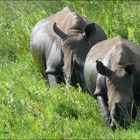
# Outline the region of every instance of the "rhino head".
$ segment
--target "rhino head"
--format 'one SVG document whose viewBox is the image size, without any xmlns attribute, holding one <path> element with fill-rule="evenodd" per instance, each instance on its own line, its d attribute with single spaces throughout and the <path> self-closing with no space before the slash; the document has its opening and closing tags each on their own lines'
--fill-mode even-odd
<svg viewBox="0 0 140 140">
<path fill-rule="evenodd" d="M 134 109 L 134 105 L 133 90 L 133 76 L 135 72 L 135 68 L 134 64 L 130 64 L 116 68 L 116 69 L 117 70 L 113 71 L 104 65 L 102 62 L 98 61 L 97 62 L 97 70 L 101 75 L 105 76 L 105 80 L 106 84 L 108 101 L 108 109 L 110 113 L 111 120 L 110 127 L 114 127 L 116 125 L 114 124 L 119 124 L 121 127 L 126 128 L 128 127 L 132 119 L 132 117 Z"/>
<path fill-rule="evenodd" d="M 81 89 L 85 89 L 84 77 L 83 70 L 85 59 L 88 52 L 92 46 L 90 42 L 92 36 L 96 33 L 95 24 L 93 23 L 86 25 L 84 32 L 80 30 L 75 29 L 71 29 L 69 33 L 64 33 L 54 22 L 53 28 L 54 32 L 59 36 L 63 43 L 62 44 L 61 50 L 62 52 L 64 64 L 63 70 L 64 74 L 64 78 L 67 85 L 75 85 L 76 83 L 80 83 L 80 86 L 83 88 Z M 73 79 L 75 80 L 72 80 Z"/>
</svg>

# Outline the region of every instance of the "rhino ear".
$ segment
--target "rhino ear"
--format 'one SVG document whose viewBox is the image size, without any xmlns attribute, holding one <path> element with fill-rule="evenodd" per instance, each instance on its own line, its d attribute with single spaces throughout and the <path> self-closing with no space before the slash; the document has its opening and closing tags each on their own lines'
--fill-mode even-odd
<svg viewBox="0 0 140 140">
<path fill-rule="evenodd" d="M 57 27 L 56 22 L 54 22 L 53 27 L 53 31 L 64 40 L 66 40 L 67 36 L 67 34 L 62 31 L 62 30 Z"/>
<path fill-rule="evenodd" d="M 136 72 L 135 65 L 133 64 L 128 64 L 127 66 L 126 64 L 124 68 L 126 72 L 130 75 L 134 74 L 135 70 Z"/>
<path fill-rule="evenodd" d="M 113 71 L 108 68 L 105 66 L 104 65 L 102 62 L 97 60 L 96 62 L 96 66 L 98 73 L 99 73 L 104 76 L 110 77 L 113 72 Z"/>
<path fill-rule="evenodd" d="M 86 25 L 85 29 L 85 33 L 87 40 L 91 35 L 95 35 L 96 31 L 95 23 L 89 23 L 91 24 Z"/>
</svg>

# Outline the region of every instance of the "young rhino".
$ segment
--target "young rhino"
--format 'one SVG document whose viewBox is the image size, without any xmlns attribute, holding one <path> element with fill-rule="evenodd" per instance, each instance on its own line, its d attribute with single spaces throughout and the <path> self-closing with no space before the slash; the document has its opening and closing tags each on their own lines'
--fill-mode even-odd
<svg viewBox="0 0 140 140">
<path fill-rule="evenodd" d="M 127 128 L 129 125 L 132 119 L 136 117 L 137 109 L 136 111 L 136 106 L 140 105 L 140 64 L 139 62 L 140 58 L 140 47 L 139 47 L 125 39 L 122 38 L 118 36 L 117 37 L 103 41 L 93 46 L 89 52 L 86 59 L 84 69 L 84 75 L 86 84 L 92 96 L 96 98 L 101 110 L 103 116 L 105 120 L 106 124 L 114 130 L 116 127 L 116 123 L 123 127 L 123 128 Z"/>
</svg>

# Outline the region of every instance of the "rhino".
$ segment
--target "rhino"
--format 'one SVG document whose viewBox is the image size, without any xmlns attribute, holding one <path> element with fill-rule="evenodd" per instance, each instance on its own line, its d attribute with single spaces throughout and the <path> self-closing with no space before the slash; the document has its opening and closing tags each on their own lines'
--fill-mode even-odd
<svg viewBox="0 0 140 140">
<path fill-rule="evenodd" d="M 87 55 L 85 62 L 84 71 L 85 82 L 90 93 L 92 97 L 96 99 L 105 122 L 108 126 L 114 130 L 116 129 L 116 125 L 127 129 L 130 125 L 133 119 L 135 119 L 137 114 L 137 109 L 140 105 L 140 61 L 139 63 L 140 57 L 140 47 L 131 42 L 130 41 L 119 36 L 118 36 L 111 39 L 107 39 L 98 43 L 92 47 L 88 54 Z"/>
<path fill-rule="evenodd" d="M 41 20 L 34 26 L 30 36 L 30 41 L 31 51 L 33 58 L 37 64 L 39 69 L 43 76 L 45 80 L 51 87 L 55 87 L 58 84 L 63 82 L 67 85 L 69 85 L 76 86 L 78 82 L 79 84 L 83 90 L 86 89 L 85 83 L 84 80 L 84 71 L 83 73 L 85 59 L 88 52 L 93 45 L 101 41 L 106 39 L 107 37 L 104 31 L 100 26 L 95 23 L 90 22 L 87 18 L 79 15 L 74 12 L 71 11 L 69 7 L 65 7 L 65 8 L 53 15 Z"/>
</svg>

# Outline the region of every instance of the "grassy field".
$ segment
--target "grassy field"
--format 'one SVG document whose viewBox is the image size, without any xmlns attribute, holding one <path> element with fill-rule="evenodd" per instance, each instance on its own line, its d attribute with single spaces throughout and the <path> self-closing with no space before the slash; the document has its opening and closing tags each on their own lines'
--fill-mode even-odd
<svg viewBox="0 0 140 140">
<path fill-rule="evenodd" d="M 117 35 L 127 38 L 137 44 L 140 44 L 140 2 L 138 1 L 84 1 L 0 1 L 0 79 L 0 139 L 40 139 L 46 138 L 67 139 L 65 138 L 72 139 L 82 138 L 95 139 L 140 139 L 140 114 L 127 131 L 118 127 L 115 132 L 106 127 L 102 118 L 96 101 L 87 94 L 82 92 L 79 87 L 78 89 L 70 88 L 66 88 L 65 85 L 58 85 L 55 89 L 51 89 L 45 86 L 45 83 L 40 73 L 39 73 L 30 53 L 29 39 L 32 28 L 39 20 L 55 13 L 59 10 L 68 5 L 73 11 L 86 16 L 100 25 L 106 32 L 109 38 L 114 37 Z"/>
</svg>

